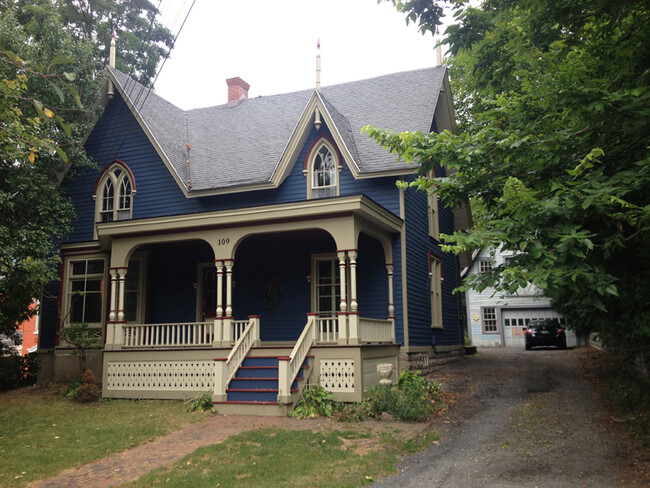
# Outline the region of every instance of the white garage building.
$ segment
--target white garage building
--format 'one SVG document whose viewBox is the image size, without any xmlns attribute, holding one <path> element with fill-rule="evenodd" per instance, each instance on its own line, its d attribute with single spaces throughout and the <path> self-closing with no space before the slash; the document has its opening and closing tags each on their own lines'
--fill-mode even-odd
<svg viewBox="0 0 650 488">
<path fill-rule="evenodd" d="M 495 289 L 487 288 L 481 292 L 470 290 L 466 293 L 466 298 L 468 329 L 468 335 L 472 344 L 476 346 L 507 346 L 524 347 L 524 332 L 530 320 L 539 319 L 557 319 L 564 325 L 565 319 L 552 308 L 549 299 L 542 295 L 537 288 L 530 286 L 511 294 L 495 293 Z M 508 253 L 497 253 L 492 257 L 489 250 L 485 250 L 475 260 L 467 274 L 476 274 L 488 270 L 492 267 L 503 263 L 513 255 Z M 567 345 L 572 348 L 580 344 L 576 335 L 571 331 L 567 330 Z"/>
</svg>

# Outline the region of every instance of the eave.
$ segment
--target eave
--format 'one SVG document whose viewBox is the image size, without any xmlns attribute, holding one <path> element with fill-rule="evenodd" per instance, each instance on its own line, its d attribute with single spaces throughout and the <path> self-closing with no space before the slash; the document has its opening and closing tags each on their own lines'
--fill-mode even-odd
<svg viewBox="0 0 650 488">
<path fill-rule="evenodd" d="M 401 232 L 404 221 L 370 199 L 362 195 L 353 196 L 319 199 L 283 204 L 236 209 L 185 215 L 178 215 L 145 219 L 121 221 L 97 224 L 97 235 L 102 249 L 109 249 L 112 239 L 127 238 L 150 235 L 166 234 L 255 225 L 266 226 L 289 221 L 310 221 L 344 215 L 356 215 L 391 233 Z"/>
</svg>

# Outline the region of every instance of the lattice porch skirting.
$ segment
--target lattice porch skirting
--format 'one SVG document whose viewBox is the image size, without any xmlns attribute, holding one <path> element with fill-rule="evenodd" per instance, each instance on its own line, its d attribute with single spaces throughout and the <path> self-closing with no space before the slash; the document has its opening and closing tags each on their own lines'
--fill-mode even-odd
<svg viewBox="0 0 650 488">
<path fill-rule="evenodd" d="M 214 389 L 214 361 L 191 361 L 177 360 L 173 361 L 108 361 L 107 380 L 105 387 L 109 390 L 137 390 L 158 391 L 162 390 L 177 391 L 206 391 Z"/>
</svg>

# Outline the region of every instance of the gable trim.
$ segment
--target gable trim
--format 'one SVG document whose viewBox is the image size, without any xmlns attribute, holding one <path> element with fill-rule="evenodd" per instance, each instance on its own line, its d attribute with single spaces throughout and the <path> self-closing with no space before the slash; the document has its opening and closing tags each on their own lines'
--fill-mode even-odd
<svg viewBox="0 0 650 488">
<path fill-rule="evenodd" d="M 118 89 L 121 97 L 142 129 L 157 153 L 186 197 L 190 196 L 184 182 L 171 163 L 168 157 L 146 123 L 140 115 L 130 97 L 119 82 L 114 74 L 111 70 L 108 70 L 110 79 Z"/>
</svg>

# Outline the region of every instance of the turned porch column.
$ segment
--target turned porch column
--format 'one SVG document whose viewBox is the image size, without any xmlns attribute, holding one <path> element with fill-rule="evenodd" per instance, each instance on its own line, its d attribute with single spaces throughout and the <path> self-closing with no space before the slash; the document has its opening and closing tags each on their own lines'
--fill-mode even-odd
<svg viewBox="0 0 650 488">
<path fill-rule="evenodd" d="M 216 347 L 220 347 L 223 342 L 223 309 L 222 300 L 223 292 L 222 294 L 223 286 L 223 262 L 215 259 L 214 263 L 216 270 L 216 276 L 217 294 L 216 307 L 214 319 L 214 334 L 213 345 Z"/>
<path fill-rule="evenodd" d="M 340 286 L 340 312 L 347 312 L 347 308 L 346 276 L 346 251 L 337 251 L 337 255 L 339 260 Z"/>
<path fill-rule="evenodd" d="M 110 297 L 109 318 L 109 322 L 115 322 L 117 319 L 117 289 L 118 273 L 117 268 L 109 268 L 110 280 Z"/>
<path fill-rule="evenodd" d="M 217 296 L 216 317 L 221 318 L 223 315 L 223 262 L 215 260 L 215 264 L 217 272 L 216 276 L 217 280 Z"/>
<path fill-rule="evenodd" d="M 394 295 L 393 272 L 393 263 L 387 263 L 386 266 L 388 277 L 388 319 L 395 319 L 394 300 Z"/>
<path fill-rule="evenodd" d="M 232 270 L 235 261 L 231 260 L 224 261 L 226 268 L 226 306 L 225 313 L 226 317 L 232 318 Z"/>
<path fill-rule="evenodd" d="M 357 298 L 356 269 L 357 250 L 348 250 L 347 254 L 349 258 L 350 274 L 349 306 L 350 312 L 348 316 L 348 344 L 360 344 L 359 323 L 359 316 Z"/>
<path fill-rule="evenodd" d="M 124 306 L 125 286 L 125 279 L 127 272 L 128 268 L 124 267 L 116 268 L 119 276 L 118 281 L 118 291 L 117 322 L 125 322 Z"/>
</svg>

